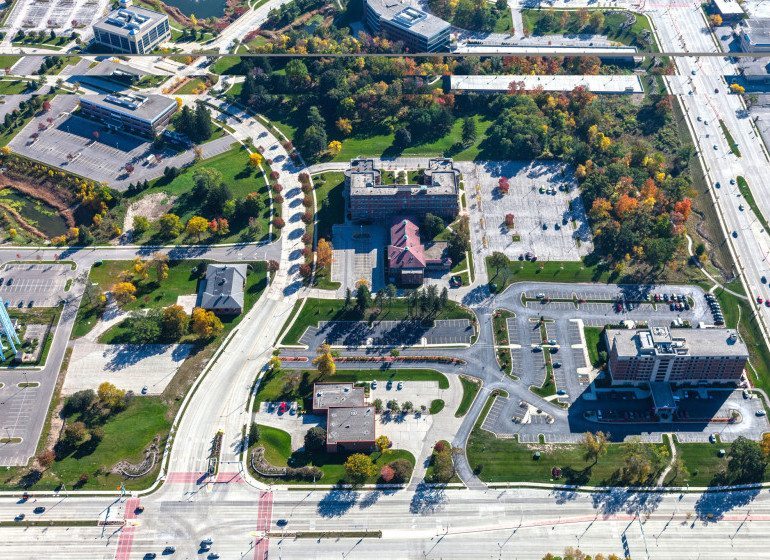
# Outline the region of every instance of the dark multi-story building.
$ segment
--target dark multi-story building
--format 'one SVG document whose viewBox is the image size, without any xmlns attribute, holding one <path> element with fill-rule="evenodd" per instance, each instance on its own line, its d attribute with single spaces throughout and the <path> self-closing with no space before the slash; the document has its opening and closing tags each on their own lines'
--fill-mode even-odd
<svg viewBox="0 0 770 560">
<path fill-rule="evenodd" d="M 177 108 L 177 104 L 174 99 L 152 94 L 147 95 L 114 93 L 106 95 L 88 95 L 80 98 L 80 109 L 82 115 L 97 121 L 114 130 L 121 130 L 134 134 L 151 137 L 158 133 L 167 125 Z"/>
<path fill-rule="evenodd" d="M 639 384 L 672 383 L 683 385 L 709 383 L 737 384 L 740 380 L 749 356 L 747 348 L 735 331 L 724 329 L 669 329 L 665 327 L 654 327 L 647 329 L 625 330 L 607 329 L 605 333 L 608 356 L 608 367 L 613 383 L 628 383 Z"/>
<path fill-rule="evenodd" d="M 459 171 L 455 168 L 451 159 L 439 158 L 429 160 L 429 167 L 424 172 L 425 184 L 381 184 L 381 172 L 375 168 L 373 159 L 354 159 L 345 173 L 350 195 L 349 200 L 351 218 L 356 221 L 375 221 L 389 224 L 393 219 L 408 215 L 420 219 L 430 213 L 451 221 L 459 212 Z"/>
<path fill-rule="evenodd" d="M 170 39 L 170 29 L 168 15 L 142 8 L 132 6 L 118 9 L 98 21 L 93 25 L 94 39 L 96 43 L 116 52 L 135 54 L 145 54 L 149 53 L 162 42 Z"/>
<path fill-rule="evenodd" d="M 363 0 L 364 8 L 364 21 L 367 27 L 374 33 L 381 33 L 391 40 L 402 42 L 407 49 L 412 52 L 433 52 L 444 51 L 448 49 L 450 38 L 450 24 L 442 19 L 425 12 L 409 1 L 395 0 Z"/>
</svg>

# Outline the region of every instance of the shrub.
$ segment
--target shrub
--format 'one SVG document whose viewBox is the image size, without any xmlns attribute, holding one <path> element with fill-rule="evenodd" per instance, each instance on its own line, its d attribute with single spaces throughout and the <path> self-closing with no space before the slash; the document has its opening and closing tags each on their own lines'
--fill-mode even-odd
<svg viewBox="0 0 770 560">
<path fill-rule="evenodd" d="M 392 481 L 396 483 L 406 483 L 411 478 L 412 472 L 412 466 L 410 462 L 405 459 L 397 459 L 388 465 L 393 471 L 394 475 Z"/>
<path fill-rule="evenodd" d="M 381 468 L 380 477 L 383 482 L 388 483 L 392 481 L 395 475 L 395 471 L 388 465 L 386 465 Z"/>
</svg>

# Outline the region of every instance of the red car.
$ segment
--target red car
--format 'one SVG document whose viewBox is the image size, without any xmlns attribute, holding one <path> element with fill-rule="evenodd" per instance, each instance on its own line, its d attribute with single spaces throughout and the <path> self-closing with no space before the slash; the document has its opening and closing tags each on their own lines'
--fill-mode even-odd
<svg viewBox="0 0 770 560">
<path fill-rule="evenodd" d="M 288 404 L 285 402 L 281 402 L 278 408 L 278 412 L 281 414 L 285 413 L 288 409 Z"/>
<path fill-rule="evenodd" d="M 757 302 L 757 303 L 762 304 L 764 300 L 763 299 L 763 298 L 759 296 L 756 298 Z"/>
</svg>

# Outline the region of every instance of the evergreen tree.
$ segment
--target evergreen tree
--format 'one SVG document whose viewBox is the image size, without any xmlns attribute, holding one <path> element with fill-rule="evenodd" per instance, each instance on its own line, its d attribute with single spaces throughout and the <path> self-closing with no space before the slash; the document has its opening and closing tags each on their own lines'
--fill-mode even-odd
<svg viewBox="0 0 770 560">
<path fill-rule="evenodd" d="M 201 142 L 209 139 L 213 133 L 213 126 L 210 112 L 206 106 L 201 103 L 196 106 L 194 122 L 196 138 L 195 142 Z"/>
</svg>

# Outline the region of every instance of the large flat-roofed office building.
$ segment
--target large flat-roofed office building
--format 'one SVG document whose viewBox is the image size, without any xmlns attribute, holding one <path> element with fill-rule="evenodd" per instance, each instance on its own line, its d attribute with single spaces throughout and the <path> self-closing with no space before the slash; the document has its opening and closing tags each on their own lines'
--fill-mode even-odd
<svg viewBox="0 0 770 560">
<path fill-rule="evenodd" d="M 145 9 L 132 6 L 130 7 L 117 9 L 104 18 L 97 21 L 93 26 L 95 42 L 117 52 L 135 54 L 144 54 L 149 53 L 162 42 L 170 39 L 170 29 L 168 15 Z"/>
<path fill-rule="evenodd" d="M 608 367 L 613 383 L 632 383 L 636 384 L 671 383 L 683 384 L 708 383 L 739 383 L 749 356 L 746 346 L 734 331 L 726 329 L 669 329 L 665 327 L 654 327 L 647 329 L 606 329 L 605 340 L 609 352 Z"/>
<path fill-rule="evenodd" d="M 159 95 L 121 94 L 116 93 L 105 95 L 88 95 L 80 98 L 80 107 L 82 115 L 100 122 L 112 129 L 124 131 L 144 136 L 153 136 L 159 132 L 167 125 L 177 108 L 176 100 Z"/>
<path fill-rule="evenodd" d="M 447 50 L 449 45 L 450 35 L 450 24 L 442 19 L 425 12 L 411 2 L 396 0 L 364 0 L 364 22 L 372 32 L 383 34 L 391 40 L 403 42 L 404 46 L 411 52 L 435 52 Z"/>
<path fill-rule="evenodd" d="M 393 218 L 409 215 L 422 219 L 428 212 L 451 221 L 459 212 L 459 170 L 455 168 L 451 159 L 443 158 L 429 159 L 429 166 L 424 172 L 424 184 L 381 184 L 381 174 L 371 159 L 354 159 L 345 173 L 350 195 L 349 199 L 351 218 L 356 221 L 377 221 L 389 223 Z"/>
</svg>

